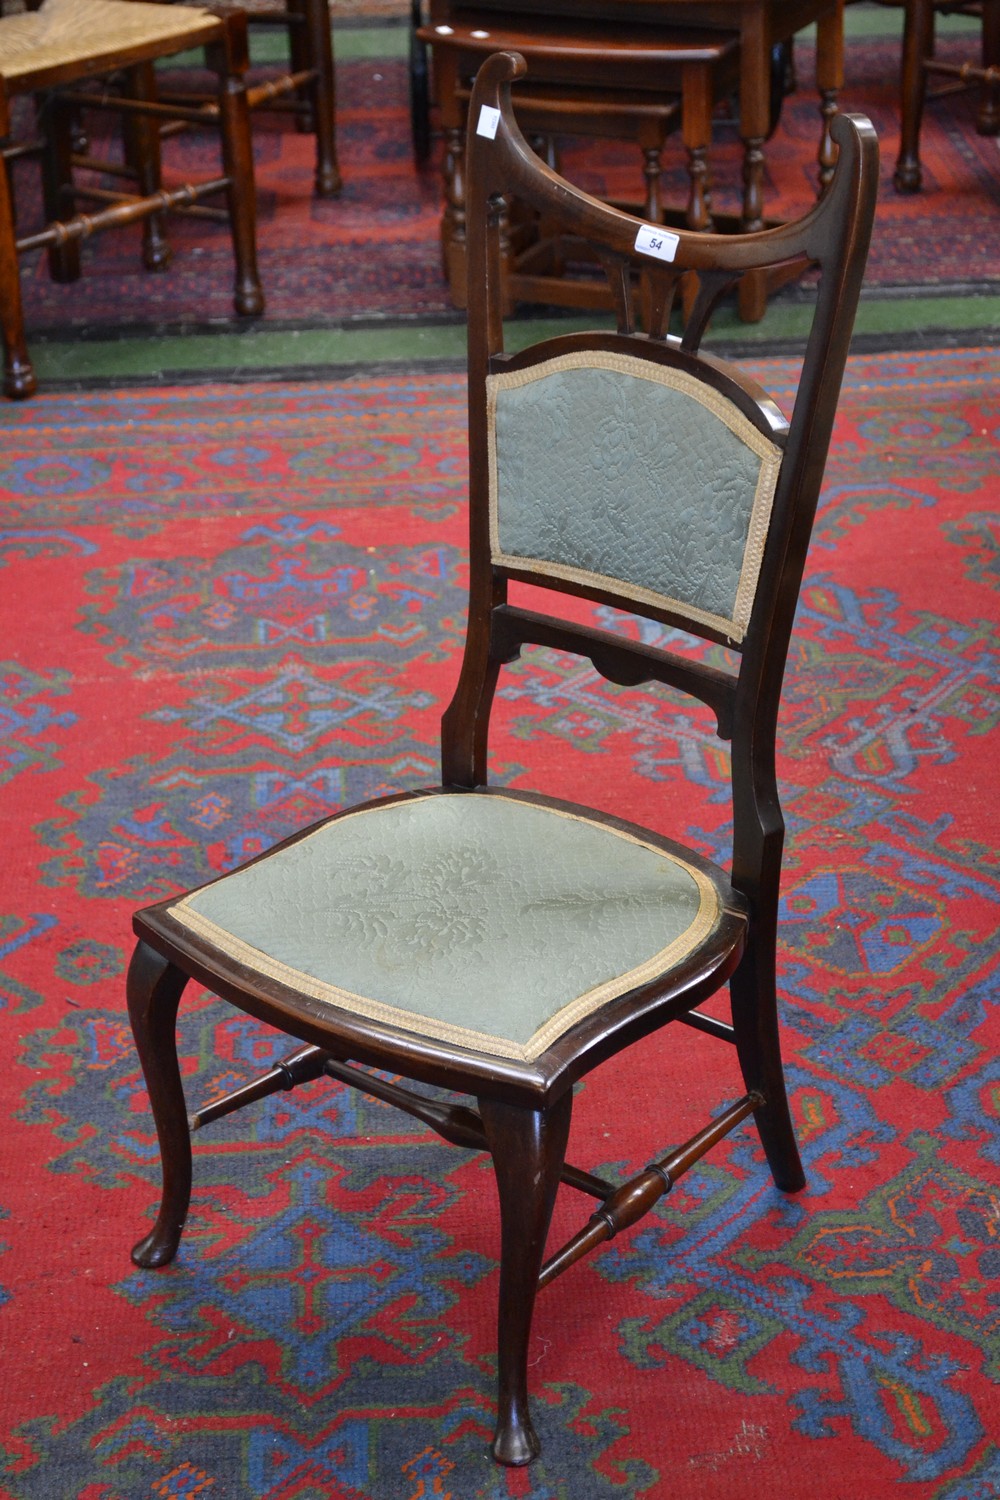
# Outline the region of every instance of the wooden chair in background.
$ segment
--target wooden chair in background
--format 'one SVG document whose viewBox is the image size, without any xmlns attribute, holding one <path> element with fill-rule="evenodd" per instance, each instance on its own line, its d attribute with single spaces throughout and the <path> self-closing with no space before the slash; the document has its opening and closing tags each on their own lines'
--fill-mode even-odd
<svg viewBox="0 0 1000 1500">
<path fill-rule="evenodd" d="M 226 198 L 236 266 L 234 305 L 240 315 L 258 314 L 265 305 L 256 263 L 254 178 L 244 78 L 247 63 L 245 24 L 240 13 L 217 17 L 207 13 L 124 0 L 50 0 L 38 11 L 0 17 L 0 300 L 4 362 L 3 389 L 8 397 L 26 397 L 35 390 L 35 379 L 26 348 L 18 256 L 43 248 L 48 251 L 50 273 L 57 281 L 72 282 L 80 276 L 80 241 L 93 233 L 155 218 L 222 192 Z M 163 113 L 156 96 L 154 62 L 192 47 L 205 47 L 218 80 L 217 101 L 222 143 L 222 171 L 214 177 L 168 191 L 160 186 L 158 128 Z M 138 191 L 95 190 L 103 206 L 88 214 L 76 211 L 71 139 L 76 113 L 81 107 L 114 110 L 131 121 L 135 168 L 139 175 Z M 45 225 L 33 233 L 17 231 L 9 167 L 13 156 L 35 152 L 42 155 Z M 39 137 L 25 145 L 11 139 L 11 100 L 24 94 L 36 96 Z M 127 82 L 120 94 L 101 86 L 89 92 L 86 86 L 120 69 Z"/>
<path fill-rule="evenodd" d="M 827 195 L 802 222 L 744 237 L 662 231 L 577 191 L 535 156 L 516 125 L 509 95 L 524 60 L 500 53 L 481 68 L 471 103 L 467 183 L 471 584 L 467 643 L 457 688 L 443 720 L 441 785 L 347 808 L 216 881 L 137 912 L 128 1006 L 160 1141 L 165 1179 L 159 1217 L 132 1252 L 137 1265 L 155 1269 L 174 1257 L 189 1208 L 193 1158 L 175 1034 L 178 1003 L 189 978 L 304 1044 L 267 1074 L 193 1114 L 195 1127 L 296 1081 L 330 1075 L 409 1112 L 452 1143 L 492 1153 L 500 1201 L 499 1392 L 493 1455 L 504 1464 L 527 1464 L 540 1449 L 528 1408 L 527 1353 L 535 1294 L 595 1246 L 637 1221 L 711 1146 L 753 1115 L 776 1183 L 794 1192 L 804 1181 L 783 1080 L 776 1001 L 776 938 L 783 827 L 775 777 L 775 736 L 783 668 L 870 236 L 877 183 L 877 142 L 866 120 L 833 123 L 839 158 Z M 499 671 L 530 644 L 578 653 L 616 684 L 667 683 L 709 706 L 731 748 L 734 840 L 731 871 L 660 834 L 583 806 L 488 782 L 488 723 Z M 668 1047 L 673 1020 L 735 1050 L 745 1090 L 690 1139 L 619 1186 L 564 1161 L 576 1080 L 632 1043 Z M 504 352 L 500 237 L 503 201 L 510 193 L 590 244 L 605 265 L 618 331 L 563 335 L 509 356 Z M 791 420 L 738 368 L 698 351 L 713 306 L 741 274 L 791 260 L 818 265 L 821 279 Z M 578 596 L 733 648 L 730 668 L 673 645 L 649 646 L 621 631 L 577 623 L 562 596 Z M 598 1200 L 585 1226 L 543 1264 L 548 1225 L 560 1181 Z M 694 273 L 700 288 L 681 340 L 665 333 L 678 278 Z M 410 1090 L 384 1073 L 477 1097 L 478 1110 Z M 511 582 L 544 590 L 545 611 L 511 601 Z M 699 1008 L 729 981 L 731 1023 Z M 636 335 L 632 275 L 639 276 L 649 332 Z M 653 1129 L 665 1099 L 641 1101 Z"/>
<path fill-rule="evenodd" d="M 336 93 L 330 0 L 240 0 L 238 7 L 245 12 L 250 33 L 285 33 L 288 50 L 288 70 L 270 69 L 267 78 L 248 78 L 247 97 L 250 112 L 271 110 L 292 115 L 300 129 L 314 134 L 316 145 L 315 196 L 322 198 L 336 197 L 343 185 L 337 157 L 335 103 Z M 197 101 L 189 95 L 172 95 L 168 77 L 162 81 L 161 97 L 168 102 L 174 98 L 185 105 Z M 236 0 L 207 0 L 207 8 L 223 12 L 236 6 Z M 198 5 L 199 0 L 165 0 L 169 3 Z M 212 100 L 206 100 L 206 114 L 213 114 L 215 106 Z"/>
<path fill-rule="evenodd" d="M 976 129 L 981 135 L 994 136 L 1000 134 L 1000 0 L 975 0 L 971 3 L 943 3 L 939 0 L 904 0 L 905 10 L 900 93 L 901 103 L 901 126 L 900 147 L 894 173 L 895 188 L 902 193 L 918 192 L 923 182 L 919 154 L 919 141 L 929 75 L 934 74 L 951 80 L 951 86 L 939 92 L 955 92 L 976 84 L 982 86 Z M 956 63 L 935 58 L 935 18 L 938 13 L 973 15 L 980 19 L 982 28 L 980 61 Z"/>
</svg>

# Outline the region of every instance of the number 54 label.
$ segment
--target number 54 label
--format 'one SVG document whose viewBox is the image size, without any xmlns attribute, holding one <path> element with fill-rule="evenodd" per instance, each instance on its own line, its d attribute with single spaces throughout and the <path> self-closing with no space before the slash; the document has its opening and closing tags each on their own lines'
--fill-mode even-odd
<svg viewBox="0 0 1000 1500">
<path fill-rule="evenodd" d="M 637 233 L 634 246 L 637 251 L 670 262 L 674 260 L 679 242 L 679 236 L 658 226 L 642 225 Z"/>
</svg>

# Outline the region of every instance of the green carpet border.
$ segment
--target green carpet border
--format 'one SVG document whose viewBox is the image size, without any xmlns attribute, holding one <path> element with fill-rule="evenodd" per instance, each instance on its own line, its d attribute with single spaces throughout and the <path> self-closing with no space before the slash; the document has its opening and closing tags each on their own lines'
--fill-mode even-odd
<svg viewBox="0 0 1000 1500">
<path fill-rule="evenodd" d="M 172 385 L 193 386 L 222 383 L 244 385 L 253 383 L 292 384 L 350 380 L 357 377 L 402 376 L 461 373 L 465 367 L 465 360 L 453 357 L 430 357 L 422 359 L 384 360 L 259 366 L 215 366 L 208 368 L 169 368 L 158 372 L 45 378 L 44 389 L 50 393 L 151 389 Z M 851 341 L 851 356 L 986 349 L 1000 346 L 1000 328 L 992 326 L 966 330 L 930 330 L 926 333 L 859 334 Z M 713 354 L 726 359 L 801 357 L 806 347 L 803 339 L 763 339 L 750 341 L 724 340 L 712 345 Z"/>
</svg>

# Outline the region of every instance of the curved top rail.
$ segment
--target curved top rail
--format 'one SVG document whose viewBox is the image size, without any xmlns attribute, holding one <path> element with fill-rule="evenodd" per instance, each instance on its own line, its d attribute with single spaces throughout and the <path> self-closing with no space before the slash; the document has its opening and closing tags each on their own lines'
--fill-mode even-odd
<svg viewBox="0 0 1000 1500">
<path fill-rule="evenodd" d="M 822 199 L 800 220 L 753 233 L 736 235 L 678 229 L 661 231 L 666 250 L 644 250 L 636 244 L 640 231 L 659 228 L 609 205 L 564 181 L 535 154 L 517 124 L 511 100 L 511 84 L 528 72 L 523 56 L 514 52 L 497 52 L 485 60 L 478 72 L 470 106 L 467 161 L 470 206 L 474 195 L 510 192 L 539 211 L 554 213 L 565 227 L 586 239 L 592 237 L 638 264 L 657 265 L 669 260 L 673 270 L 731 270 L 734 274 L 777 266 L 803 257 L 821 264 L 837 236 L 830 231 L 846 209 L 845 198 L 874 199 L 877 184 L 878 142 L 873 126 L 865 116 L 837 115 L 830 129 L 840 152 L 832 181 Z M 483 119 L 496 128 L 492 135 L 479 128 Z"/>
</svg>

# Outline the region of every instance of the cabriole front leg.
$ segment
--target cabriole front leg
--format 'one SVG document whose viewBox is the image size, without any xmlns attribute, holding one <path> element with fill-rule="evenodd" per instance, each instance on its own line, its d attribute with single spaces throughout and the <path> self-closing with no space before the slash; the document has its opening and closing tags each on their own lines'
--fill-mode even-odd
<svg viewBox="0 0 1000 1500">
<path fill-rule="evenodd" d="M 501 1226 L 501 1265 L 498 1322 L 498 1412 L 492 1454 L 502 1464 L 517 1466 L 528 1464 L 538 1455 L 541 1446 L 530 1417 L 527 1381 L 527 1360 L 532 1317 L 548 1229 L 564 1161 L 572 1106 L 572 1090 L 568 1090 L 550 1110 L 535 1110 L 479 1099 L 480 1110 L 494 1164 L 500 1204 Z"/>
<path fill-rule="evenodd" d="M 159 1268 L 172 1260 L 177 1250 L 189 1207 L 192 1181 L 192 1158 L 189 1127 L 176 1047 L 176 1022 L 178 1005 L 188 977 L 141 941 L 135 949 L 128 972 L 127 987 L 129 1017 L 150 1100 L 161 1152 L 163 1188 L 160 1210 L 153 1230 L 134 1246 L 132 1261 L 143 1268 Z"/>
</svg>

